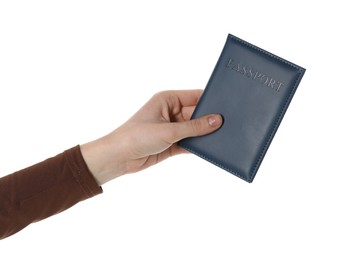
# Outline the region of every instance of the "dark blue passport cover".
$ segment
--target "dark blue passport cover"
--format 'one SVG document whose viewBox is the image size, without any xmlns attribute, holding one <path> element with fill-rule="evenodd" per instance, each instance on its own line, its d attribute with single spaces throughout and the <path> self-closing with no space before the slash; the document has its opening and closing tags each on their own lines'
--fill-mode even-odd
<svg viewBox="0 0 340 260">
<path fill-rule="evenodd" d="M 305 69 L 234 36 L 229 34 L 225 45 L 213 72 L 191 118 L 197 118 L 207 114 L 218 113 L 223 116 L 224 122 L 221 128 L 213 133 L 205 136 L 182 139 L 178 144 L 182 147 L 248 182 L 252 182 L 257 172 L 269 146 L 280 124 L 298 86 L 304 74 Z"/>
</svg>

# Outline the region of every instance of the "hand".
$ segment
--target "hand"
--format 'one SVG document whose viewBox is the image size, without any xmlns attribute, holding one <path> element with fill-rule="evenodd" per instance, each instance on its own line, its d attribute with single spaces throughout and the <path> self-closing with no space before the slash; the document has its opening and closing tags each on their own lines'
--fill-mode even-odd
<svg viewBox="0 0 340 260">
<path fill-rule="evenodd" d="M 185 150 L 179 147 L 176 143 L 183 138 L 204 135 L 212 132 L 218 129 L 222 124 L 222 117 L 219 115 L 207 115 L 199 119 L 189 120 L 203 91 L 201 90 L 185 90 L 183 91 L 166 91 L 158 93 L 151 98 L 143 107 L 124 124 L 109 134 L 99 139 L 81 146 L 81 150 L 84 158 L 89 168 L 100 186 L 110 180 L 126 173 L 132 173 L 142 170 L 163 160 L 171 156 L 186 152 Z"/>
</svg>

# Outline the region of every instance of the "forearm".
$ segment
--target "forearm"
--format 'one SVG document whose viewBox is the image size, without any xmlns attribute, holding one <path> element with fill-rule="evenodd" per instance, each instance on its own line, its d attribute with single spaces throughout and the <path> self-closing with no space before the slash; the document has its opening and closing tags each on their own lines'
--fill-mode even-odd
<svg viewBox="0 0 340 260">
<path fill-rule="evenodd" d="M 84 200 L 102 192 L 102 190 L 98 185 L 89 171 L 80 152 L 79 145 L 62 153 L 37 164 L 4 177 L 0 179 L 0 239 L 4 238 L 17 232 L 32 223 L 46 218 L 62 211 L 72 206 L 78 202 Z"/>
</svg>

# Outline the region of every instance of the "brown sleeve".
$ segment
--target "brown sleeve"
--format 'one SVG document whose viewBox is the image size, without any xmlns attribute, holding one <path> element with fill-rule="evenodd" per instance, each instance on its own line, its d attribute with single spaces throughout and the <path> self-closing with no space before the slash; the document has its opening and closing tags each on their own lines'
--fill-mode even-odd
<svg viewBox="0 0 340 260">
<path fill-rule="evenodd" d="M 41 220 L 60 212 L 72 206 L 81 201 L 96 195 L 102 193 L 102 189 L 96 182 L 94 178 L 88 169 L 80 151 L 80 147 L 76 146 L 56 156 L 22 170 L 0 178 L 0 239 L 7 237 L 19 231 L 31 223 Z"/>
</svg>

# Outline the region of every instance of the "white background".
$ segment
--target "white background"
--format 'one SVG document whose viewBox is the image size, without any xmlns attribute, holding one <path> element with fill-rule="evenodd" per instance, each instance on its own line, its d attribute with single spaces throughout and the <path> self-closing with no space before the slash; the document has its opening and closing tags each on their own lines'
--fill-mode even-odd
<svg viewBox="0 0 340 260">
<path fill-rule="evenodd" d="M 169 89 L 205 88 L 229 32 L 306 68 L 306 73 L 253 183 L 249 184 L 193 155 L 177 156 L 137 174 L 121 177 L 103 186 L 104 193 L 51 218 L 31 225 L 15 235 L 0 241 L 0 259 L 7 259 L 150 259 L 340 259 L 339 166 L 339 45 L 339 13 L 334 1 L 173 1 L 0 1 L 0 176 L 5 175 L 45 159 L 75 145 L 89 141 L 108 133 L 126 120 L 156 92 Z"/>
</svg>

